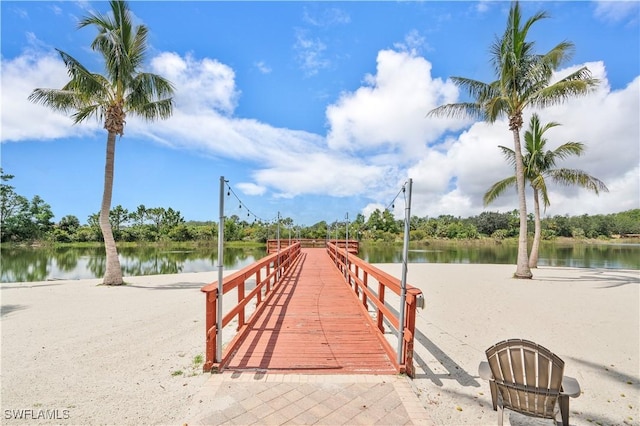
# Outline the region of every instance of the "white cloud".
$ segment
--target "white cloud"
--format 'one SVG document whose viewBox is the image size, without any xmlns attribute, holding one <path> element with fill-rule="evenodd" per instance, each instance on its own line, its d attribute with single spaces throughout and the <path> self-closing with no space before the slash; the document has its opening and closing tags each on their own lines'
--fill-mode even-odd
<svg viewBox="0 0 640 426">
<path fill-rule="evenodd" d="M 242 192 L 247 195 L 256 195 L 258 196 L 263 195 L 266 193 L 267 189 L 266 187 L 257 185 L 253 183 L 242 182 L 238 184 L 237 185 Z"/>
<path fill-rule="evenodd" d="M 304 30 L 298 30 L 296 36 L 296 41 L 294 45 L 294 49 L 297 53 L 298 60 L 301 68 L 307 76 L 311 76 L 315 75 L 321 70 L 330 67 L 331 63 L 329 59 L 325 57 L 325 52 L 327 48 L 326 44 L 319 39 L 308 36 Z"/>
<path fill-rule="evenodd" d="M 377 74 L 365 76 L 365 85 L 350 93 L 343 93 L 338 102 L 327 107 L 327 116 L 330 129 L 328 141 L 330 148 L 363 153 L 374 151 L 394 152 L 399 151 L 405 159 L 409 155 L 423 155 L 426 145 L 433 142 L 446 130 L 457 130 L 465 124 L 457 120 L 426 118 L 426 114 L 440 104 L 452 102 L 458 97 L 458 90 L 452 83 L 431 78 L 431 64 L 425 59 L 406 52 L 384 50 L 379 52 L 377 60 Z"/>
<path fill-rule="evenodd" d="M 30 139 L 46 140 L 88 133 L 100 127 L 94 119 L 82 124 L 74 125 L 72 119 L 62 113 L 57 113 L 42 105 L 36 105 L 28 100 L 29 95 L 37 88 L 61 88 L 68 80 L 65 66 L 58 56 L 51 54 L 43 54 L 37 50 L 30 49 L 22 55 L 12 59 L 7 60 L 3 58 L 1 65 L 1 102 L 2 106 L 1 125 L 1 141 L 20 141 Z"/>
<path fill-rule="evenodd" d="M 407 34 L 403 42 L 395 43 L 394 46 L 397 50 L 407 52 L 414 55 L 420 52 L 424 49 L 429 49 L 425 39 L 418 31 L 414 29 Z"/>
<path fill-rule="evenodd" d="M 312 12 L 306 7 L 303 14 L 303 21 L 313 26 L 320 27 L 329 27 L 337 25 L 341 25 L 350 23 L 351 19 L 348 13 L 339 8 L 333 7 L 324 9 L 320 12 Z"/>
<path fill-rule="evenodd" d="M 151 62 L 152 72 L 159 74 L 170 80 L 176 86 L 176 94 L 175 101 L 184 112 L 196 112 L 203 109 L 212 109 L 227 114 L 232 114 L 236 106 L 239 93 L 235 86 L 235 73 L 230 67 L 215 60 L 205 58 L 199 61 L 189 54 L 184 58 L 174 53 L 165 52 L 153 58 Z"/>
<path fill-rule="evenodd" d="M 264 74 L 268 74 L 272 72 L 272 69 L 263 61 L 259 61 L 254 64 L 257 69 L 262 73 Z"/>
<path fill-rule="evenodd" d="M 127 121 L 127 136 L 141 135 L 174 147 L 199 151 L 209 155 L 240 160 L 246 164 L 247 176 L 239 186 L 245 194 L 290 197 L 309 195 L 348 197 L 357 196 L 371 201 L 363 213 L 388 204 L 408 177 L 414 181 L 412 214 L 420 216 L 446 214 L 466 217 L 483 212 L 482 196 L 490 185 L 512 173 L 496 145 L 513 146 L 506 121 L 470 124 L 459 120 L 425 117 L 426 113 L 438 105 L 458 101 L 458 91 L 452 82 L 431 78 L 431 65 L 426 59 L 407 52 L 385 50 L 378 53 L 376 73 L 365 77 L 365 83 L 327 107 L 328 132 L 327 136 L 275 127 L 255 120 L 233 117 L 239 94 L 233 70 L 226 65 L 208 58 L 197 60 L 189 55 L 182 57 L 174 53 L 162 53 L 152 60 L 153 70 L 167 76 L 178 88 L 173 117 L 148 127 L 132 117 Z M 543 122 L 556 121 L 563 125 L 548 131 L 549 149 L 569 140 L 584 142 L 588 146 L 585 155 L 558 165 L 582 169 L 604 181 L 611 191 L 597 197 L 579 189 L 551 186 L 549 215 L 615 212 L 639 207 L 640 121 L 640 76 L 623 89 L 612 91 L 607 82 L 605 64 L 596 62 L 586 64 L 603 83 L 593 94 L 539 112 Z M 71 126 L 69 119 L 26 101 L 34 87 L 62 87 L 67 78 L 62 61 L 49 54 L 29 52 L 19 57 L 2 61 L 2 141 L 67 137 L 83 131 L 103 130 L 96 122 L 93 126 Z M 517 208 L 516 195 L 506 194 L 487 209 L 507 211 Z M 559 73 L 565 76 L 573 67 Z"/>
<path fill-rule="evenodd" d="M 606 78 L 605 68 L 601 62 L 586 64 L 596 77 L 603 80 L 597 91 L 585 97 L 573 99 L 565 104 L 538 111 L 543 122 L 556 121 L 562 125 L 547 131 L 548 149 L 553 149 L 566 141 L 580 141 L 586 144 L 586 154 L 559 162 L 556 166 L 581 169 L 605 182 L 611 191 L 597 196 L 577 187 L 564 187 L 549 183 L 551 205 L 545 214 L 554 215 L 615 212 L 640 207 L 640 193 L 638 167 L 640 160 L 640 110 L 638 94 L 640 90 L 640 76 L 624 89 L 612 92 Z M 435 216 L 446 213 L 464 217 L 478 214 L 483 211 L 482 196 L 493 183 L 512 174 L 512 169 L 502 157 L 497 145 L 514 147 L 506 121 L 499 121 L 491 125 L 479 121 L 448 144 L 447 150 L 442 153 L 429 152 L 408 171 L 414 182 L 414 212 L 419 215 Z M 509 211 L 517 208 L 517 198 L 514 190 L 507 192 L 486 209 L 491 210 Z M 532 112 L 530 110 L 525 117 L 525 129 Z M 559 73 L 566 76 L 576 66 Z M 529 197 L 528 209 L 532 209 Z"/>
<path fill-rule="evenodd" d="M 619 0 L 615 1 L 607 0 L 605 1 L 596 1 L 595 17 L 602 19 L 601 20 L 613 23 L 623 21 L 628 19 L 630 23 L 637 25 L 640 7 L 640 4 L 635 0 Z"/>
</svg>

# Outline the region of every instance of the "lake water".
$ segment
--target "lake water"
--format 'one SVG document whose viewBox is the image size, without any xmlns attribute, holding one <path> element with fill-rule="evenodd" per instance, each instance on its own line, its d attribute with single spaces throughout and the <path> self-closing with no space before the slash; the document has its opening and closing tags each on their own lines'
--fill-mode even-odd
<svg viewBox="0 0 640 426">
<path fill-rule="evenodd" d="M 105 256 L 103 247 L 83 248 L 28 248 L 12 247 L 2 249 L 0 256 L 0 282 L 15 282 L 94 278 L 103 276 L 105 268 Z M 121 264 L 125 276 L 217 271 L 217 248 L 201 248 L 174 246 L 168 248 L 144 246 L 134 248 L 126 247 L 119 249 Z M 540 251 L 539 266 L 554 266 L 640 270 L 640 244 L 589 244 L 585 243 L 565 244 L 544 242 Z M 516 264 L 517 248 L 515 244 L 486 244 L 437 242 L 426 245 L 410 245 L 409 262 L 430 263 Z M 384 244 L 362 244 L 359 257 L 371 263 L 400 263 L 402 259 L 402 245 Z M 228 248 L 224 250 L 224 269 L 239 269 L 252 263 L 266 255 L 266 248 Z"/>
</svg>

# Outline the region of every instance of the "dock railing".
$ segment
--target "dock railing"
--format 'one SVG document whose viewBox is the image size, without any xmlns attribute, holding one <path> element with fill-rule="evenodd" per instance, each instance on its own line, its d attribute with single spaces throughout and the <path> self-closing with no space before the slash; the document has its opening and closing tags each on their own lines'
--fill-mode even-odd
<svg viewBox="0 0 640 426">
<path fill-rule="evenodd" d="M 359 250 L 359 241 L 352 239 L 347 240 L 343 239 L 339 240 L 331 239 L 333 240 L 302 238 L 294 238 L 290 239 L 284 238 L 279 240 L 275 239 L 271 239 L 267 240 L 267 253 L 276 253 L 278 250 L 278 241 L 280 245 L 280 248 L 287 246 L 291 243 L 299 242 L 302 248 L 324 248 L 327 242 L 337 243 L 340 248 L 348 247 L 350 253 L 358 254 Z"/>
<path fill-rule="evenodd" d="M 223 295 L 237 289 L 237 304 L 229 310 L 227 314 L 223 316 L 221 330 L 236 318 L 238 322 L 237 328 L 238 332 L 225 348 L 220 360 L 215 359 L 217 344 L 217 312 L 219 308 L 218 297 L 218 281 L 213 282 L 201 288 L 206 295 L 206 342 L 205 361 L 203 369 L 206 373 L 212 370 L 219 372 L 223 369 L 237 348 L 241 344 L 248 327 L 264 308 L 266 302 L 280 283 L 280 279 L 292 268 L 300 258 L 300 243 L 297 242 L 282 248 L 279 252 L 268 255 L 257 262 L 227 276 L 223 278 Z M 255 302 L 255 309 L 250 314 L 247 310 L 250 302 Z M 247 293 L 246 288 L 255 281 L 255 287 Z M 225 305 L 223 298 L 223 310 Z"/>
<path fill-rule="evenodd" d="M 337 246 L 331 242 L 327 242 L 327 251 L 334 262 L 345 278 L 346 283 L 350 286 L 360 301 L 361 305 L 378 334 L 385 350 L 399 372 L 404 373 L 413 378 L 415 374 L 415 369 L 413 363 L 413 353 L 415 330 L 416 307 L 424 308 L 424 299 L 421 290 L 407 284 L 406 288 L 403 342 L 402 347 L 402 353 L 400 357 L 385 336 L 384 324 L 385 320 L 395 329 L 396 334 L 400 336 L 399 316 L 384 302 L 387 289 L 399 296 L 401 291 L 401 281 L 385 272 L 373 266 L 351 253 L 347 253 L 345 249 Z M 369 313 L 369 304 L 375 305 L 375 317 Z"/>
</svg>

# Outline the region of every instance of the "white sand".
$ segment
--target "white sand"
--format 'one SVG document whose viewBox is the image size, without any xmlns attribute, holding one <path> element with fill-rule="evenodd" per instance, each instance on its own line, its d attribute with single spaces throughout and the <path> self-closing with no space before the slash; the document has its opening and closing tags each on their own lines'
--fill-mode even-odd
<svg viewBox="0 0 640 426">
<path fill-rule="evenodd" d="M 182 424 L 192 399 L 209 377 L 193 364 L 195 356 L 204 354 L 204 296 L 198 289 L 217 278 L 217 272 L 126 278 L 130 286 L 115 288 L 96 286 L 101 280 L 0 284 L 2 310 L 1 405 L 2 424 Z M 416 349 L 417 378 L 412 383 L 434 421 L 444 425 L 496 424 L 496 414 L 491 410 L 488 385 L 477 377 L 477 367 L 489 345 L 509 337 L 528 338 L 544 345 L 566 360 L 565 374 L 578 378 L 584 395 L 571 401 L 571 423 L 579 425 L 610 424 L 640 424 L 640 271 L 540 268 L 532 281 L 510 279 L 515 266 L 479 265 L 410 264 L 408 282 L 423 289 L 428 306 L 418 314 Z M 33 410 L 33 415 L 45 413 L 58 415 L 58 421 L 10 420 L 12 410 Z M 520 416 L 506 415 L 506 424 L 536 424 Z M 377 265 L 399 278 L 400 265 Z"/>
<path fill-rule="evenodd" d="M 465 425 L 496 424 L 497 414 L 492 409 L 488 384 L 477 377 L 478 363 L 485 359 L 484 351 L 493 344 L 508 338 L 524 338 L 546 346 L 565 361 L 565 375 L 577 378 L 583 392 L 581 396 L 570 401 L 571 425 L 640 425 L 640 271 L 603 270 L 562 268 L 540 268 L 534 271 L 534 280 L 516 280 L 511 278 L 516 266 L 504 265 L 472 265 L 410 264 L 407 282 L 422 289 L 426 299 L 426 309 L 418 312 L 415 347 L 418 376 L 414 382 L 417 392 L 438 425 Z M 537 424 L 548 425 L 552 423 L 505 412 L 505 424 L 509 417 L 512 425 Z M 401 265 L 377 265 L 399 278 Z"/>
</svg>

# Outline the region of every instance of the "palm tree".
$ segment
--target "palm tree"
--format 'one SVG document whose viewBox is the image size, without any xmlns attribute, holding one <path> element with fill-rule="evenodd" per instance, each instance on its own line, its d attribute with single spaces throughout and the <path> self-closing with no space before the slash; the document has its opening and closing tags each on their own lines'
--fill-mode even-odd
<svg viewBox="0 0 640 426">
<path fill-rule="evenodd" d="M 607 186 L 603 182 L 581 170 L 561 168 L 555 168 L 557 160 L 561 160 L 573 155 L 580 156 L 584 151 L 584 144 L 579 142 L 567 142 L 552 151 L 545 151 L 547 141 L 544 137 L 544 132 L 561 124 L 551 121 L 542 127 L 537 114 L 533 114 L 530 120 L 529 128 L 525 133 L 525 154 L 522 159 L 525 178 L 530 184 L 533 190 L 535 231 L 529 262 L 529 268 L 537 268 L 539 247 L 541 238 L 540 196 L 541 194 L 545 210 L 550 204 L 548 194 L 546 178 L 551 178 L 554 182 L 564 185 L 576 185 L 592 191 L 597 194 L 601 191 L 609 192 Z M 511 176 L 496 183 L 486 192 L 483 199 L 485 206 L 491 203 L 507 189 L 515 184 L 515 176 Z M 516 160 L 515 152 L 507 147 L 499 146 L 508 161 L 513 164 Z"/>
<path fill-rule="evenodd" d="M 101 54 L 105 63 L 105 74 L 92 73 L 73 57 L 57 49 L 66 67 L 71 80 L 61 89 L 36 88 L 28 99 L 64 113 L 73 112 L 72 117 L 75 125 L 93 116 L 104 123 L 104 127 L 108 132 L 103 196 L 100 213 L 100 225 L 105 244 L 107 263 L 103 282 L 107 285 L 123 285 L 122 273 L 116 246 L 109 220 L 113 186 L 115 145 L 117 135 L 123 136 L 126 115 L 133 114 L 150 121 L 160 118 L 164 119 L 171 116 L 173 107 L 173 86 L 169 81 L 158 75 L 139 71 L 146 56 L 148 30 L 144 25 L 133 26 L 132 19 L 127 3 L 123 1 L 111 0 L 111 15 L 91 14 L 79 21 L 78 28 L 94 25 L 98 30 L 98 34 L 90 47 Z"/>
<path fill-rule="evenodd" d="M 509 119 L 509 128 L 512 132 L 515 156 L 515 174 L 519 205 L 519 239 L 516 278 L 531 278 L 532 274 L 528 265 L 527 246 L 527 217 L 524 172 L 522 164 L 520 133 L 523 123 L 522 114 L 527 106 L 544 107 L 560 103 L 573 96 L 586 94 L 599 83 L 585 66 L 554 83 L 551 83 L 553 72 L 569 59 L 573 51 L 573 44 L 565 41 L 558 44 L 545 54 L 541 55 L 533 53 L 534 43 L 527 41 L 527 34 L 532 25 L 549 16 L 544 12 L 538 12 L 522 24 L 519 2 L 514 2 L 511 6 L 505 31 L 491 46 L 491 59 L 497 79 L 490 84 L 463 77 L 450 77 L 454 83 L 467 91 L 473 101 L 442 105 L 431 111 L 427 115 L 457 117 L 471 116 L 492 123 L 504 115 Z"/>
</svg>

